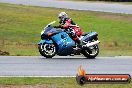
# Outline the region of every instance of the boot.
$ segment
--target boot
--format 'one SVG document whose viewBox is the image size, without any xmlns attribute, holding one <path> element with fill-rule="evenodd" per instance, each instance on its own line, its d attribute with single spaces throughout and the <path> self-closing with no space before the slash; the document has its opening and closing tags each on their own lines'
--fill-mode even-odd
<svg viewBox="0 0 132 88">
<path fill-rule="evenodd" d="M 80 40 L 78 38 L 76 41 L 78 47 L 81 48 L 82 48 L 82 45 L 80 44 L 82 44 Z"/>
</svg>

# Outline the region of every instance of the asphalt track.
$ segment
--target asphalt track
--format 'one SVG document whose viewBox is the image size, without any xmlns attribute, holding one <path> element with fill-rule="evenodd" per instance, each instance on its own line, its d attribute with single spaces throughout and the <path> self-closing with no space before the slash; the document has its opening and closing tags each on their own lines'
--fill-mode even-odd
<svg viewBox="0 0 132 88">
<path fill-rule="evenodd" d="M 0 56 L 0 74 L 1 78 L 3 76 L 48 76 L 46 77 L 50 76 L 54 77 L 59 76 L 75 76 L 77 72 L 77 69 L 81 64 L 88 74 L 94 73 L 97 74 L 97 73 L 102 74 L 100 73 L 107 74 L 111 74 L 109 73 L 118 74 L 130 74 L 132 77 L 132 56 L 128 56 L 110 57 L 98 57 L 95 59 L 85 59 L 85 57 L 79 56 L 73 56 L 75 57 L 70 56 L 64 57 L 66 56 L 57 56 L 51 59 L 47 59 L 43 57 L 39 56 Z"/>
<path fill-rule="evenodd" d="M 56 0 L 0 0 L 0 2 L 8 3 L 17 4 L 29 5 L 34 6 L 50 7 L 61 8 L 71 9 L 80 10 L 84 10 L 97 11 L 106 12 L 119 13 L 132 14 L 132 4 L 120 4 L 114 3 L 113 5 L 113 3 L 93 2 L 81 2 L 77 1 L 79 2 L 72 1 Z"/>
</svg>

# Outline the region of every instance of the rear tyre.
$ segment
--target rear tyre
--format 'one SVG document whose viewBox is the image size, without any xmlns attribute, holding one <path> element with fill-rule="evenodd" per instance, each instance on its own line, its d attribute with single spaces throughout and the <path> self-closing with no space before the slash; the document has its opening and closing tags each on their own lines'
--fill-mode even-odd
<svg viewBox="0 0 132 88">
<path fill-rule="evenodd" d="M 99 53 L 99 49 L 98 45 L 95 45 L 91 46 L 82 50 L 82 54 L 89 59 L 95 59 L 95 58 Z"/>
<path fill-rule="evenodd" d="M 39 51 L 41 55 L 47 58 L 53 58 L 51 57 L 55 56 L 56 52 L 56 48 L 54 44 L 39 44 L 38 47 Z"/>
</svg>

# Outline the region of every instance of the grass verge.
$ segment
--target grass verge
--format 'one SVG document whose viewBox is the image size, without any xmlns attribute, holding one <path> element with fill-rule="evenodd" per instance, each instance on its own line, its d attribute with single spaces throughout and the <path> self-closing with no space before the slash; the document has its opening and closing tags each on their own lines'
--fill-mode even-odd
<svg viewBox="0 0 132 88">
<path fill-rule="evenodd" d="M 84 32 L 95 31 L 99 34 L 99 40 L 101 41 L 100 46 L 100 56 L 105 56 L 105 55 L 109 56 L 126 55 L 132 55 L 132 15 L 124 14 L 117 14 L 100 12 L 84 11 L 72 10 L 62 9 L 48 8 L 38 7 L 9 4 L 0 3 L 0 50 L 9 52 L 11 56 L 12 55 L 39 55 L 37 47 L 37 43 L 39 42 L 40 38 L 40 33 L 43 27 L 53 20 L 57 20 L 57 14 L 62 11 L 63 11 L 67 12 L 72 19 L 81 27 Z"/>
<path fill-rule="evenodd" d="M 132 83 L 128 84 L 88 84 L 81 86 L 76 83 L 76 79 L 74 78 L 51 78 L 53 77 L 49 78 L 35 78 L 31 77 L 17 78 L 19 77 L 12 78 L 8 77 L 10 78 L 0 78 L 0 87 L 3 88 L 15 88 L 13 87 L 18 88 L 83 88 L 81 87 L 86 88 L 132 88 Z"/>
</svg>

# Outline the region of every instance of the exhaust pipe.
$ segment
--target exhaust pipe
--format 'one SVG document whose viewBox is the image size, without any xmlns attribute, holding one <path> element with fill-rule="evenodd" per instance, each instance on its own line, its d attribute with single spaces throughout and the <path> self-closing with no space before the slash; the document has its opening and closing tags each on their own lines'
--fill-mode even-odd
<svg viewBox="0 0 132 88">
<path fill-rule="evenodd" d="M 98 41 L 96 41 L 89 43 L 86 44 L 85 47 L 89 47 L 100 43 L 100 41 L 96 40 Z"/>
</svg>

